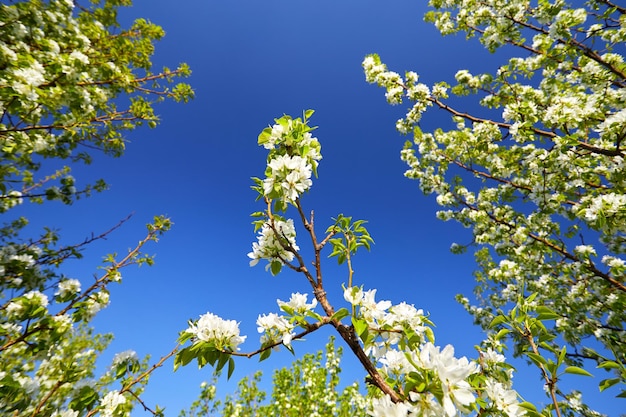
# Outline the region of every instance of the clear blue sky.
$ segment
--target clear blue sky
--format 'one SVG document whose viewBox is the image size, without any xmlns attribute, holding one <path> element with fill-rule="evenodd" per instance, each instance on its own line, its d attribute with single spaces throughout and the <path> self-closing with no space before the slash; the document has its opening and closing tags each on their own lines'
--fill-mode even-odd
<svg viewBox="0 0 626 417">
<path fill-rule="evenodd" d="M 142 16 L 164 27 L 167 36 L 157 44 L 155 67 L 188 62 L 193 72 L 190 81 L 197 97 L 187 105 L 167 103 L 156 108 L 163 121 L 156 130 L 141 129 L 129 135 L 128 152 L 120 159 L 99 158 L 90 166 L 74 170 L 79 183 L 104 176 L 111 189 L 68 207 L 52 204 L 21 209 L 38 219 L 32 225 L 58 226 L 67 242 L 80 241 L 92 233 L 103 232 L 133 211 L 133 219 L 106 240 L 92 245 L 83 260 L 68 263 L 67 275 L 88 282 L 103 255 L 110 252 L 122 253 L 142 238 L 144 225 L 156 214 L 170 215 L 175 227 L 147 251 L 157 254 L 155 267 L 123 270 L 124 284 L 112 287 L 111 306 L 99 314 L 95 323 L 99 332 L 113 332 L 116 336 L 106 361 L 116 352 L 130 349 L 157 357 L 170 351 L 187 321 L 209 311 L 241 322 L 242 333 L 249 336 L 241 350 L 253 351 L 259 342 L 255 322 L 258 314 L 277 311 L 276 298 L 287 300 L 293 291 L 311 293 L 304 278 L 288 271 L 274 278 L 260 266 L 249 268 L 247 255 L 255 238 L 249 214 L 262 208 L 255 199 L 250 177 L 263 175 L 266 151 L 255 144 L 258 133 L 284 113 L 296 115 L 312 107 L 323 157 L 311 192 L 302 199 L 306 210 L 315 210 L 320 233 L 338 213 L 369 221 L 369 229 L 376 243 L 370 253 L 359 253 L 355 259 L 355 283 L 378 289 L 378 297 L 396 302 L 406 301 L 431 313 L 438 345 L 454 344 L 458 355 L 474 356 L 473 346 L 481 340 L 481 334 L 454 299 L 456 293 L 472 293 L 473 255 L 455 256 L 448 251 L 452 242 L 468 243 L 468 232 L 459 225 L 436 220 L 434 198 L 421 195 L 416 182 L 403 178 L 405 166 L 398 157 L 404 140 L 393 128 L 406 106 L 391 107 L 385 103 L 384 91 L 365 82 L 360 63 L 365 55 L 376 51 L 394 71 L 415 70 L 426 83 L 452 79 L 457 69 L 494 70 L 499 62 L 475 41 L 467 43 L 463 37 L 442 38 L 434 27 L 422 21 L 424 3 L 404 0 L 372 1 L 210 1 L 134 0 L 135 5 L 122 12 L 123 23 Z M 192 365 L 173 374 L 171 361 L 155 373 L 144 397 L 148 405 L 164 405 L 172 416 L 195 400 L 200 382 L 211 378 L 211 368 L 199 371 Z M 238 361 L 234 381 L 261 368 L 269 381 L 272 369 L 289 364 L 293 356 L 282 352 L 259 364 L 257 359 Z M 325 281 L 332 300 L 341 302 L 341 285 L 348 277 L 342 269 L 328 268 Z M 296 355 L 321 349 L 333 329 L 328 328 L 295 345 Z M 357 362 L 344 354 L 344 383 L 365 378 Z M 537 374 L 521 374 L 518 389 L 530 392 L 541 386 Z M 430 128 L 449 121 L 443 112 L 430 111 L 422 126 Z M 615 416 L 618 411 L 614 403 L 599 409 Z M 224 383 L 217 391 L 226 395 L 233 385 Z"/>
</svg>

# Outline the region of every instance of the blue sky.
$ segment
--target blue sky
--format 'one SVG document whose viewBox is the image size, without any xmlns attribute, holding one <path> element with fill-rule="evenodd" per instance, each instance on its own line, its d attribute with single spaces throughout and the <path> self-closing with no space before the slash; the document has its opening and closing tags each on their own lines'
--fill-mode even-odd
<svg viewBox="0 0 626 417">
<path fill-rule="evenodd" d="M 258 340 L 255 322 L 259 313 L 277 312 L 276 299 L 288 300 L 292 291 L 311 293 L 304 278 L 288 271 L 274 278 L 260 266 L 249 268 L 247 254 L 255 237 L 249 214 L 262 208 L 250 186 L 252 176 L 263 176 L 266 152 L 255 144 L 258 133 L 283 113 L 299 116 L 305 108 L 317 110 L 312 120 L 324 154 L 311 192 L 302 199 L 305 210 L 314 210 L 320 234 L 338 213 L 366 220 L 375 242 L 371 252 L 359 253 L 355 259 L 355 283 L 378 289 L 378 298 L 407 302 L 432 314 L 438 345 L 453 344 L 459 355 L 474 356 L 473 346 L 481 341 L 481 333 L 454 298 L 457 293 L 470 294 L 473 287 L 473 256 L 449 254 L 451 242 L 468 243 L 470 234 L 459 225 L 436 220 L 434 198 L 422 196 L 417 183 L 404 178 L 405 165 L 398 156 L 404 140 L 393 128 L 406 106 L 391 107 L 385 102 L 384 91 L 365 82 L 360 63 L 366 54 L 376 52 L 394 71 L 416 70 L 425 83 L 452 79 L 457 69 L 495 70 L 500 60 L 483 49 L 476 40 L 467 43 L 462 36 L 442 38 L 434 27 L 422 21 L 425 5 L 405 0 L 373 1 L 203 1 L 135 0 L 134 6 L 122 11 L 123 23 L 142 16 L 164 27 L 167 35 L 156 47 L 155 67 L 186 62 L 194 72 L 189 80 L 197 95 L 188 105 L 166 103 L 156 109 L 162 120 L 157 129 L 140 129 L 128 135 L 128 150 L 122 159 L 97 158 L 91 166 L 74 169 L 79 184 L 103 176 L 111 189 L 69 206 L 50 204 L 20 209 L 33 217 L 33 230 L 42 225 L 58 227 L 66 242 L 78 241 L 106 230 L 133 212 L 132 220 L 105 240 L 91 245 L 84 260 L 68 262 L 66 275 L 88 282 L 105 253 L 122 253 L 142 238 L 145 224 L 157 213 L 171 216 L 174 228 L 147 251 L 157 254 L 155 267 L 123 270 L 124 284 L 112 288 L 110 308 L 100 313 L 95 323 L 98 331 L 116 334 L 106 361 L 116 352 L 131 349 L 157 358 L 173 349 L 178 332 L 186 327 L 187 320 L 208 312 L 241 322 L 242 333 L 249 336 L 242 350 L 254 351 Z M 200 382 L 211 378 L 211 369 L 198 370 L 192 365 L 173 374 L 171 361 L 155 373 L 144 398 L 148 405 L 160 404 L 172 415 L 195 400 Z M 272 369 L 289 364 L 294 357 L 282 351 L 259 365 L 258 360 L 238 360 L 234 381 L 261 368 L 269 381 Z M 347 280 L 345 270 L 328 266 L 325 280 L 331 300 L 341 303 L 341 284 Z M 297 355 L 321 349 L 331 332 L 330 327 L 294 346 Z M 357 363 L 346 353 L 344 357 L 344 383 L 365 378 Z M 521 373 L 519 390 L 530 393 L 542 389 L 537 375 Z M 423 122 L 425 130 L 449 122 L 443 111 L 431 111 Z M 218 385 L 218 392 L 229 393 L 233 384 Z M 615 405 L 600 410 L 617 413 Z"/>
</svg>

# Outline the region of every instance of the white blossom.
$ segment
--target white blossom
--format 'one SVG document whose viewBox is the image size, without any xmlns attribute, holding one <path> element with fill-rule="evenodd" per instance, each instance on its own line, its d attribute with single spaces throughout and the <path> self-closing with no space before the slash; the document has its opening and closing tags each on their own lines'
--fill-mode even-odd
<svg viewBox="0 0 626 417">
<path fill-rule="evenodd" d="M 317 301 L 314 297 L 311 302 L 312 303 L 307 303 L 307 294 L 293 293 L 292 294 L 290 299 L 287 303 L 279 299 L 277 301 L 278 306 L 283 310 L 283 307 L 287 307 L 299 314 L 303 314 L 307 311 L 313 310 L 317 305 Z"/>
<path fill-rule="evenodd" d="M 255 266 L 260 259 L 267 259 L 268 261 L 279 260 L 280 262 L 293 260 L 294 256 L 293 252 L 285 247 L 289 247 L 296 251 L 300 249 L 296 244 L 295 238 L 296 234 L 294 224 L 292 219 L 288 219 L 284 221 L 275 219 L 273 228 L 269 223 L 264 224 L 258 234 L 257 241 L 253 243 L 252 252 L 248 253 L 248 257 L 251 258 L 250 266 Z M 280 234 L 277 237 L 276 233 Z"/>
<path fill-rule="evenodd" d="M 113 358 L 112 363 L 112 367 L 114 368 L 119 365 L 125 363 L 132 362 L 136 362 L 139 360 L 137 354 L 134 350 L 125 350 L 127 351 L 120 352 L 116 354 Z"/>
<path fill-rule="evenodd" d="M 103 417 L 115 417 L 118 406 L 125 404 L 128 400 L 121 394 L 116 389 L 107 393 L 102 399 L 100 403 L 101 410 L 100 411 L 100 415 Z"/>
<path fill-rule="evenodd" d="M 264 194 L 268 196 L 277 191 L 289 201 L 295 201 L 302 193 L 310 188 L 312 184 L 311 176 L 312 174 L 312 168 L 305 158 L 298 156 L 281 155 L 269 161 L 268 166 L 271 170 L 271 174 L 264 180 L 263 184 Z M 278 190 L 275 188 L 278 184 Z"/>
<path fill-rule="evenodd" d="M 79 293 L 81 290 L 81 284 L 79 280 L 73 279 L 65 279 L 60 281 L 58 287 L 58 291 L 54 294 L 62 298 L 63 298 L 69 295 L 73 295 Z"/>
<path fill-rule="evenodd" d="M 292 338 L 295 334 L 293 331 L 293 325 L 283 317 L 274 313 L 270 313 L 266 315 L 259 315 L 257 320 L 258 332 L 263 334 L 261 341 L 262 344 L 269 342 L 273 343 L 280 339 L 284 345 L 290 347 Z"/>
<path fill-rule="evenodd" d="M 371 407 L 368 411 L 368 414 L 373 417 L 406 417 L 409 413 L 411 409 L 410 405 L 406 403 L 402 402 L 395 403 L 390 399 L 389 394 L 381 398 L 373 398 L 371 401 Z"/>
<path fill-rule="evenodd" d="M 191 333 L 196 339 L 206 342 L 212 342 L 221 347 L 229 348 L 233 351 L 238 350 L 238 345 L 245 341 L 246 336 L 240 336 L 239 324 L 233 320 L 225 320 L 211 313 L 207 313 L 202 316 L 186 330 L 187 333 Z"/>
</svg>

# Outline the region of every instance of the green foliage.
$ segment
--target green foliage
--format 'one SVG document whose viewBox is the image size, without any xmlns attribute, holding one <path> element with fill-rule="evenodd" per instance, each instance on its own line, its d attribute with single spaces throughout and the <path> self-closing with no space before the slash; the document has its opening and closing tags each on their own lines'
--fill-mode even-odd
<svg viewBox="0 0 626 417">
<path fill-rule="evenodd" d="M 260 371 L 239 381 L 236 392 L 218 400 L 216 387 L 218 375 L 209 383 L 202 383 L 199 397 L 188 409 L 181 412 L 179 417 L 208 417 L 212 416 L 233 417 L 251 417 L 258 416 L 277 417 L 326 416 L 342 417 L 365 416 L 365 400 L 359 391 L 359 384 L 355 383 L 339 390 L 341 368 L 340 363 L 343 349 L 335 347 L 332 336 L 325 349 L 325 355 L 321 350 L 315 354 L 307 354 L 293 363 L 290 368 L 284 368 L 274 371 L 272 391 L 268 398 L 267 393 L 259 388 L 262 375 Z"/>
<path fill-rule="evenodd" d="M 72 1 L 54 0 L 47 2 L 32 0 L 0 5 L 0 20 L 4 23 L 0 35 L 1 54 L 0 99 L 0 140 L 2 144 L 0 170 L 0 211 L 5 211 L 27 199 L 41 203 L 42 198 L 70 203 L 80 196 L 105 189 L 103 182 L 77 189 L 68 165 L 43 176 L 40 171 L 50 169 L 49 159 L 90 162 L 89 153 L 78 151 L 80 145 L 98 149 L 110 155 L 121 156 L 125 147 L 124 134 L 145 123 L 154 127 L 158 121 L 153 108 L 155 104 L 166 99 L 186 101 L 194 95 L 187 84 L 174 84 L 174 78 L 189 76 L 188 65 L 182 64 L 176 69 L 153 72 L 151 60 L 155 42 L 164 35 L 161 27 L 139 18 L 129 29 L 121 29 L 116 19 L 118 6 L 132 2 L 95 1 L 91 9 L 74 8 Z"/>
<path fill-rule="evenodd" d="M 189 68 L 183 64 L 178 69 L 153 72 L 151 60 L 155 42 L 164 35 L 162 28 L 140 18 L 126 30 L 117 23 L 118 7 L 132 4 L 127 0 L 92 1 L 90 6 L 78 6 L 71 0 L 29 0 L 0 5 L 0 205 L 1 214 L 26 201 L 41 203 L 52 200 L 70 204 L 80 197 L 107 188 L 103 179 L 84 186 L 70 174 L 72 163 L 90 163 L 91 155 L 81 149 L 100 151 L 112 156 L 122 156 L 125 146 L 124 134 L 146 123 L 153 128 L 158 121 L 154 111 L 155 104 L 166 99 L 186 101 L 194 95 L 188 85 L 175 83 L 175 78 L 189 76 Z M 151 265 L 154 258 L 141 252 L 146 243 L 156 240 L 172 226 L 169 219 L 158 215 L 147 227 L 145 238 L 122 256 L 108 255 L 99 275 L 81 280 L 65 277 L 60 270 L 66 260 L 82 258 L 81 251 L 92 241 L 105 238 L 114 229 L 77 244 L 63 245 L 52 224 L 37 237 L 25 237 L 24 231 L 28 218 L 13 220 L 0 227 L 0 378 L 0 414 L 10 416 L 78 416 L 128 414 L 140 397 L 150 373 L 147 358 L 139 359 L 132 351 L 116 355 L 110 369 L 100 376 L 95 374 L 96 360 L 109 344 L 112 336 L 95 334 L 89 324 L 96 314 L 109 303 L 109 284 L 122 282 L 122 269 L 131 265 Z"/>
<path fill-rule="evenodd" d="M 412 135 L 412 141 L 406 142 L 401 157 L 409 166 L 406 176 L 418 181 L 424 194 L 435 194 L 442 209 L 436 215 L 443 220 L 455 220 L 473 231 L 470 245 L 453 245 L 453 253 L 462 253 L 472 246 L 478 266 L 475 304 L 463 296 L 457 297 L 479 324 L 500 342 L 511 341 L 514 352 L 538 367 L 547 388 L 551 404 L 537 414 L 591 413 L 579 400 L 579 392 L 563 393 L 556 385 L 565 373 L 578 377 L 598 372 L 595 368 L 605 362 L 619 364 L 618 368 L 598 368 L 615 376 L 600 382 L 601 391 L 615 384 L 625 385 L 626 346 L 624 342 L 626 223 L 626 171 L 624 164 L 626 62 L 622 51 L 626 36 L 625 8 L 606 1 L 564 2 L 488 1 L 479 3 L 465 0 L 442 1 L 432 0 L 425 20 L 434 24 L 443 35 L 463 33 L 469 38 L 477 37 L 491 53 L 507 46 L 507 59 L 490 73 L 474 74 L 460 68 L 452 85 L 442 82 L 429 86 L 419 82 L 417 73 L 408 70 L 405 77 L 388 70 L 377 55 L 368 56 L 363 63 L 367 81 L 385 88 L 388 102 L 395 105 L 408 100 L 412 105 L 396 126 L 401 133 Z M 431 106 L 449 112 L 451 124 L 427 131 L 421 121 Z M 486 110 L 464 109 L 462 96 L 473 96 Z"/>
<path fill-rule="evenodd" d="M 339 264 L 343 264 L 350 256 L 355 254 L 358 248 L 363 247 L 370 251 L 370 246 L 373 240 L 364 226 L 367 222 L 363 220 L 359 220 L 352 222 L 352 218 L 344 216 L 341 213 L 336 219 L 332 219 L 336 222 L 326 230 L 326 233 L 336 235 L 338 234 L 342 237 L 333 238 L 328 241 L 332 246 L 332 251 L 329 257 L 336 257 Z"/>
</svg>

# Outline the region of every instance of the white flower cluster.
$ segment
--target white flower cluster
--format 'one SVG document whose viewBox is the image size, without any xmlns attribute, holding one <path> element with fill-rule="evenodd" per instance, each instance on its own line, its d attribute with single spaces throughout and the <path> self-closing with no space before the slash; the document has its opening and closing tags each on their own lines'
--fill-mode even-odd
<svg viewBox="0 0 626 417">
<path fill-rule="evenodd" d="M 592 224 L 598 223 L 601 225 L 607 225 L 610 229 L 615 228 L 619 230 L 626 230 L 626 226 L 620 221 L 611 221 L 613 216 L 618 220 L 626 219 L 626 195 L 613 193 L 608 193 L 602 195 L 590 197 L 586 197 L 581 200 L 581 207 L 580 212 L 585 220 Z"/>
<path fill-rule="evenodd" d="M 15 92 L 31 101 L 37 100 L 38 95 L 35 89 L 45 82 L 45 71 L 43 65 L 38 62 L 33 62 L 30 67 L 23 68 L 19 68 L 13 71 L 13 75 L 14 79 L 12 87 Z"/>
<path fill-rule="evenodd" d="M 311 178 L 312 172 L 312 168 L 305 158 L 298 156 L 280 155 L 268 163 L 268 167 L 271 171 L 270 175 L 264 180 L 263 185 L 265 195 L 269 196 L 274 192 L 285 197 L 288 201 L 293 202 L 304 192 L 308 190 L 312 184 Z"/>
<path fill-rule="evenodd" d="M 369 334 L 376 333 L 377 337 L 365 343 L 365 350 L 382 366 L 380 371 L 389 378 L 403 379 L 405 375 L 429 372 L 433 381 L 439 381 L 442 393 L 440 399 L 429 393 L 408 392 L 409 401 L 393 403 L 388 396 L 371 399 L 369 414 L 373 417 L 419 415 L 454 417 L 460 412 L 468 412 L 471 405 L 479 395 L 486 395 L 498 409 L 505 412 L 509 416 L 517 417 L 523 414 L 517 399 L 517 393 L 496 381 L 492 381 L 485 393 L 477 393 L 468 381 L 468 377 L 480 371 L 477 363 L 464 357 L 458 358 L 454 357 L 454 349 L 450 344 L 441 349 L 433 344 L 423 311 L 405 303 L 393 305 L 388 301 L 375 301 L 376 290 L 364 291 L 356 286 L 344 290 L 344 299 L 358 309 L 358 317 L 366 321 Z M 492 350 L 488 350 L 483 355 L 483 360 L 492 363 L 502 362 L 505 357 Z M 419 342 L 400 348 L 400 343 L 407 331 L 419 336 Z"/>
<path fill-rule="evenodd" d="M 92 317 L 96 315 L 100 311 L 108 306 L 110 301 L 110 293 L 105 289 L 101 291 L 91 295 L 86 301 L 86 313 L 87 317 Z"/>
<path fill-rule="evenodd" d="M 285 318 L 274 313 L 269 313 L 269 314 L 259 315 L 257 320 L 258 332 L 262 333 L 261 340 L 262 344 L 274 343 L 281 340 L 284 345 L 288 347 L 291 345 L 291 340 L 295 334 L 293 331 L 294 326 L 287 320 Z"/>
<path fill-rule="evenodd" d="M 260 136 L 259 143 L 270 151 L 266 173 L 266 178 L 263 182 L 263 193 L 268 198 L 284 199 L 288 202 L 294 203 L 300 196 L 312 186 L 311 176 L 316 169 L 321 158 L 319 141 L 311 135 L 305 122 L 285 116 L 270 128 L 265 129 Z"/>
<path fill-rule="evenodd" d="M 307 294 L 296 293 L 292 293 L 289 301 L 285 302 L 277 298 L 277 303 L 280 308 L 284 311 L 290 314 L 304 314 L 308 311 L 313 310 L 317 305 L 317 299 L 313 298 L 311 303 L 307 303 Z"/>
<path fill-rule="evenodd" d="M 18 318 L 26 312 L 29 311 L 38 311 L 39 308 L 47 308 L 49 301 L 47 296 L 39 291 L 34 290 L 28 292 L 22 296 L 10 301 L 7 305 L 5 310 L 8 316 Z M 21 319 L 29 318 L 27 316 Z"/>
<path fill-rule="evenodd" d="M 265 223 L 259 232 L 257 239 L 259 240 L 253 243 L 252 252 L 248 253 L 248 257 L 251 258 L 250 266 L 254 266 L 258 263 L 260 259 L 266 259 L 269 261 L 277 260 L 281 262 L 288 262 L 294 259 L 294 254 L 289 248 L 297 251 L 299 248 L 296 244 L 295 238 L 296 236 L 295 227 L 292 219 L 282 220 L 274 219 L 273 228 L 269 222 Z"/>
<path fill-rule="evenodd" d="M 225 320 L 211 313 L 206 313 L 199 318 L 195 323 L 190 324 L 189 328 L 184 331 L 187 333 L 191 333 L 198 341 L 214 343 L 217 348 L 221 350 L 228 349 L 232 351 L 238 350 L 238 345 L 245 341 L 246 336 L 240 336 L 239 324 L 233 320 Z"/>
<path fill-rule="evenodd" d="M 259 315 L 257 320 L 258 332 L 262 333 L 261 342 L 263 344 L 275 343 L 281 341 L 285 346 L 290 347 L 292 339 L 295 334 L 293 331 L 298 320 L 288 320 L 284 317 L 273 313 Z M 313 299 L 310 303 L 307 303 L 307 294 L 296 293 L 292 293 L 289 301 L 287 302 L 277 299 L 277 303 L 280 309 L 291 316 L 300 315 L 305 315 L 308 311 L 312 311 L 317 305 L 317 300 Z"/>
<path fill-rule="evenodd" d="M 0 195 L 0 213 L 4 212 L 18 205 L 22 204 L 23 200 L 21 192 L 15 190 L 11 190 L 5 195 Z"/>
<path fill-rule="evenodd" d="M 107 393 L 102 399 L 100 403 L 100 415 L 103 417 L 114 417 L 118 415 L 118 406 L 126 404 L 127 400 L 125 397 L 116 390 L 114 390 Z"/>
<path fill-rule="evenodd" d="M 77 294 L 81 291 L 81 284 L 79 280 L 75 279 L 65 279 L 60 281 L 58 285 L 58 290 L 55 295 L 62 299 L 73 296 Z"/>
<path fill-rule="evenodd" d="M 120 352 L 115 355 L 112 360 L 112 367 L 114 368 L 122 364 L 127 363 L 135 363 L 139 361 L 137 354 L 134 350 L 125 350 L 127 351 Z"/>
<path fill-rule="evenodd" d="M 365 57 L 362 64 L 367 82 L 376 84 L 386 89 L 385 96 L 388 102 L 393 105 L 402 103 L 404 96 L 415 103 L 409 110 L 404 118 L 397 121 L 396 127 L 401 133 L 406 134 L 412 130 L 412 125 L 418 123 L 423 112 L 432 105 L 433 96 L 438 97 L 446 97 L 447 94 L 445 85 L 439 84 L 433 90 L 433 94 L 427 85 L 418 82 L 418 74 L 412 71 L 406 72 L 404 80 L 398 73 L 388 70 L 385 64 L 381 63 L 380 59 L 377 55 L 373 54 Z"/>
</svg>

